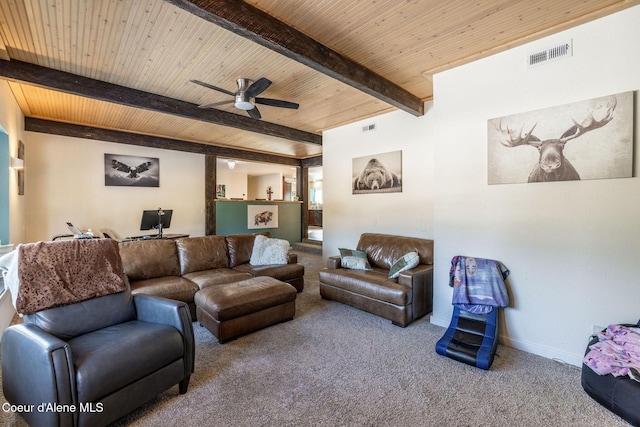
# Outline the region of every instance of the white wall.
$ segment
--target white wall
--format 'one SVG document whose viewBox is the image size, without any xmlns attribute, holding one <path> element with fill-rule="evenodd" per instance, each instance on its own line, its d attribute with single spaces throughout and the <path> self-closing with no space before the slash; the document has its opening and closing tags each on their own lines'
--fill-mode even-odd
<svg viewBox="0 0 640 427">
<path fill-rule="evenodd" d="M 247 199 L 267 199 L 268 197 L 266 191 L 269 186 L 272 192 L 271 197 L 272 200 L 283 199 L 283 177 L 281 173 L 276 173 L 272 174 L 268 174 L 257 176 L 248 176 L 248 190 Z"/>
<path fill-rule="evenodd" d="M 413 236 L 432 239 L 434 235 L 433 194 L 434 188 L 433 165 L 433 149 L 435 141 L 431 136 L 431 104 L 427 102 L 425 116 L 417 118 L 404 112 L 398 111 L 327 131 L 323 135 L 323 182 L 324 196 L 323 219 L 323 252 L 325 256 L 337 255 L 339 247 L 354 248 L 362 232 L 373 232 Z M 402 150 L 402 168 L 403 188 L 401 193 L 371 194 L 352 195 L 352 158 Z M 361 127 L 375 123 L 375 130 L 363 132 Z"/>
<path fill-rule="evenodd" d="M 232 198 L 247 198 L 248 190 L 248 177 L 246 173 L 232 170 L 225 166 L 226 167 L 219 167 L 217 171 L 217 177 L 216 175 L 217 184 L 225 185 L 225 198 L 229 199 Z"/>
<path fill-rule="evenodd" d="M 526 351 L 579 365 L 592 327 L 640 319 L 640 289 L 636 268 L 640 246 L 640 179 L 636 177 L 640 153 L 635 142 L 634 178 L 531 184 L 487 185 L 487 119 L 549 107 L 627 91 L 637 91 L 640 86 L 640 52 L 635 41 L 640 40 L 640 5 L 631 9 L 434 76 L 434 101 L 423 118 L 414 118 L 400 111 L 324 133 L 325 206 L 325 256 L 336 254 L 338 246 L 353 247 L 362 231 L 378 231 L 435 239 L 435 270 L 433 323 L 448 326 L 452 310 L 448 274 L 451 257 L 460 254 L 501 260 L 512 272 L 508 280 L 513 305 L 501 314 L 500 342 Z M 351 157 L 403 149 L 404 190 L 402 194 L 354 196 L 350 192 Z M 528 70 L 525 66 L 525 54 L 569 39 L 573 39 L 574 57 Z M 375 121 L 379 127 L 373 134 L 361 133 L 361 125 Z M 635 100 L 635 140 L 640 134 L 638 117 L 640 108 Z M 427 232 L 420 231 L 419 222 L 427 223 Z"/>
<path fill-rule="evenodd" d="M 433 322 L 447 325 L 451 312 L 451 291 L 447 285 L 447 271 L 452 255 L 464 254 L 500 260 L 512 271 L 509 282 L 514 304 L 504 312 L 503 341 L 515 347 L 578 364 L 594 325 L 605 326 L 610 323 L 636 321 L 639 317 L 640 288 L 635 267 L 640 247 L 640 180 L 636 178 L 487 186 L 487 119 L 574 102 L 626 91 L 637 91 L 640 86 L 640 52 L 635 41 L 640 40 L 640 6 L 628 10 L 506 52 L 436 75 L 434 79 L 436 157 L 436 277 Z M 527 53 L 573 39 L 574 57 L 528 70 L 523 63 Z M 581 148 L 579 139 L 567 143 L 567 150 Z M 535 165 L 537 151 L 531 147 L 517 147 L 521 150 L 530 150 Z M 638 106 L 636 100 L 636 141 L 638 135 Z M 640 160 L 636 142 L 635 165 Z"/>
<path fill-rule="evenodd" d="M 142 211 L 161 208 L 173 210 L 172 224 L 166 233 L 185 233 L 193 236 L 204 235 L 205 224 L 204 205 L 204 155 L 119 144 L 31 132 L 26 132 L 28 162 L 25 166 L 25 195 L 27 202 L 28 241 L 50 240 L 53 235 L 68 233 L 65 222 L 70 221 L 79 228 L 97 230 L 108 227 L 123 236 L 149 234 L 139 230 Z M 153 188 L 104 186 L 104 153 L 160 158 L 160 187 Z"/>
</svg>

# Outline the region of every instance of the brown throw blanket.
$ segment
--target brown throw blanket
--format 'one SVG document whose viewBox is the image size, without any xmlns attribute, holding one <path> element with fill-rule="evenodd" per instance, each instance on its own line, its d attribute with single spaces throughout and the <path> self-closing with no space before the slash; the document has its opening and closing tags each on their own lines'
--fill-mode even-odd
<svg viewBox="0 0 640 427">
<path fill-rule="evenodd" d="M 16 302 L 16 311 L 21 314 L 31 314 L 46 309 L 78 302 L 93 298 L 123 291 L 127 289 L 117 241 L 109 239 L 76 239 L 59 241 L 18 245 L 18 271 L 19 287 Z"/>
</svg>

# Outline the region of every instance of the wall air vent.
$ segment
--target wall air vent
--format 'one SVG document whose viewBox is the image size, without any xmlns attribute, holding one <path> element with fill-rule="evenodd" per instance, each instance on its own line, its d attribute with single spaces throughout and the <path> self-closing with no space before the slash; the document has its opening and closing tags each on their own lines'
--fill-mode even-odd
<svg viewBox="0 0 640 427">
<path fill-rule="evenodd" d="M 370 124 L 362 127 L 362 132 L 372 131 L 375 130 L 376 125 L 374 124 Z"/>
<path fill-rule="evenodd" d="M 568 41 L 543 50 L 528 54 L 527 57 L 527 67 L 530 68 L 572 56 L 572 40 Z"/>
</svg>

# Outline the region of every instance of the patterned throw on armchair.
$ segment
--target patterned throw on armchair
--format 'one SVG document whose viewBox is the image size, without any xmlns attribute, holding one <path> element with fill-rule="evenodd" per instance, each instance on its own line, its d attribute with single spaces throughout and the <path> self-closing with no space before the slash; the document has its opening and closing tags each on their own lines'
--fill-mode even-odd
<svg viewBox="0 0 640 427">
<path fill-rule="evenodd" d="M 191 316 L 185 303 L 147 295 L 132 295 L 124 275 L 116 241 L 109 239 L 92 239 L 45 242 L 21 245 L 3 261 L 6 277 L 13 278 L 9 285 L 16 310 L 23 316 L 23 322 L 9 327 L 2 336 L 2 377 L 4 397 L 22 410 L 20 414 L 29 425 L 66 426 L 102 426 L 114 421 L 164 391 L 179 383 L 179 393 L 186 393 L 194 365 L 194 341 Z"/>
</svg>

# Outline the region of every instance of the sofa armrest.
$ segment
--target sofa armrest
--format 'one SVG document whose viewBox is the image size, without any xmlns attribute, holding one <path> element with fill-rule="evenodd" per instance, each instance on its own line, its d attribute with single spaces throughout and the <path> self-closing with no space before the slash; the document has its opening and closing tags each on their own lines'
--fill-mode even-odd
<svg viewBox="0 0 640 427">
<path fill-rule="evenodd" d="M 188 376 L 194 372 L 194 367 L 195 345 L 192 321 L 188 305 L 185 302 L 177 301 L 157 296 L 142 294 L 135 294 L 134 299 L 137 315 L 137 319 L 144 322 L 170 325 L 176 328 L 181 334 L 184 340 L 185 352 L 185 375 Z"/>
<path fill-rule="evenodd" d="M 294 264 L 298 263 L 298 257 L 296 253 L 290 251 L 287 255 L 288 257 L 288 264 Z"/>
<path fill-rule="evenodd" d="M 339 256 L 330 256 L 332 257 L 328 257 L 327 263 L 327 267 L 330 269 L 336 269 L 341 268 L 341 257 Z"/>
<path fill-rule="evenodd" d="M 432 310 L 433 302 L 433 265 L 421 264 L 414 268 L 401 272 L 398 278 L 398 283 L 411 287 L 413 298 L 413 304 L 414 318 L 418 318 Z"/>
<path fill-rule="evenodd" d="M 433 272 L 433 265 L 420 264 L 412 269 L 400 272 L 398 278 L 398 282 L 405 285 L 413 287 L 417 284 L 424 281 L 426 279 L 431 279 Z"/>
<path fill-rule="evenodd" d="M 75 392 L 75 371 L 68 343 L 43 331 L 35 325 L 19 324 L 7 328 L 2 335 L 2 377 L 4 395 L 8 402 L 15 405 L 28 405 L 22 415 L 29 425 L 49 425 L 72 426 L 74 413 L 58 413 L 54 411 L 39 411 L 37 406 L 43 403 L 54 403 L 64 405 L 78 405 L 79 402 L 74 401 Z"/>
</svg>

